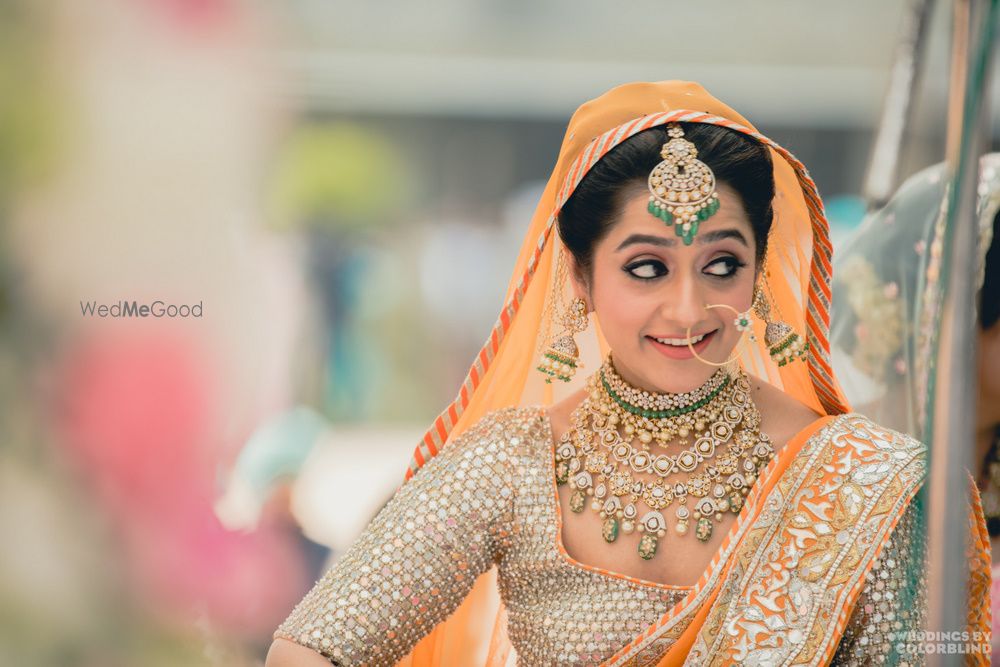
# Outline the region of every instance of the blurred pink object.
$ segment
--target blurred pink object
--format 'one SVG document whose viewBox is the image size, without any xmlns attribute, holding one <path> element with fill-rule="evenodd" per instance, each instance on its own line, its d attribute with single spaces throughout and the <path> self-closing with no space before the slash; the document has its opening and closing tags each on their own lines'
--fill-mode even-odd
<svg viewBox="0 0 1000 667">
<path fill-rule="evenodd" d="M 232 0 L 146 0 L 166 15 L 180 28 L 192 31 L 200 31 L 207 28 L 218 27 L 230 21 L 235 17 L 236 9 Z"/>
<path fill-rule="evenodd" d="M 207 492 L 210 452 L 205 449 L 210 431 L 209 416 L 211 409 L 206 367 L 191 343 L 161 333 L 107 334 L 78 344 L 67 357 L 61 377 L 60 422 L 68 436 L 68 444 L 78 453 L 98 483 L 102 497 L 118 512 L 172 511 L 193 501 L 197 488 Z M 177 494 L 181 482 L 186 493 Z"/>
<path fill-rule="evenodd" d="M 58 376 L 61 380 L 57 422 L 68 446 L 98 491 L 101 501 L 121 527 L 125 559 L 138 597 L 161 613 L 182 620 L 206 615 L 213 629 L 250 637 L 270 630 L 307 587 L 304 558 L 294 547 L 289 527 L 278 522 L 263 523 L 254 534 L 228 532 L 214 515 L 215 469 L 223 450 L 219 414 L 210 363 L 194 343 L 169 333 L 134 332 L 99 335 L 73 347 Z"/>
</svg>

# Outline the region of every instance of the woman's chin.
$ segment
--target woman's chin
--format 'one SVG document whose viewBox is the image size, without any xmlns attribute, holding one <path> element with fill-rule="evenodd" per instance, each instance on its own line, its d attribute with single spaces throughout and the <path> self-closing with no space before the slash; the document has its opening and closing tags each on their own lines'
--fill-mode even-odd
<svg viewBox="0 0 1000 667">
<path fill-rule="evenodd" d="M 653 353 L 650 363 L 642 362 L 630 367 L 645 369 L 642 388 L 659 393 L 686 393 L 692 391 L 705 384 L 723 364 L 711 365 L 702 361 L 692 354 L 690 348 L 685 345 L 682 350 L 686 355 L 677 352 L 652 339 L 647 339 L 647 353 L 652 349 Z M 695 346 L 697 355 L 712 362 L 717 358 L 726 359 L 733 354 L 732 350 L 725 356 L 715 348 L 722 347 L 719 340 L 711 340 L 709 345 Z M 655 369 L 656 375 L 651 377 L 649 370 Z"/>
<path fill-rule="evenodd" d="M 693 391 L 705 384 L 718 369 L 695 360 L 685 362 L 672 362 L 668 364 L 658 364 L 654 367 L 660 369 L 655 376 L 645 375 L 641 377 L 638 384 L 639 388 L 656 393 L 685 393 Z"/>
</svg>

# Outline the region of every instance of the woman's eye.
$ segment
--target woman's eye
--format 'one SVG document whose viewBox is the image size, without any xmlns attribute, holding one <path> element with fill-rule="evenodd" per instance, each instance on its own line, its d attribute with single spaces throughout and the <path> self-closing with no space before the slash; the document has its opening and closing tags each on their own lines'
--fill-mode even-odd
<svg viewBox="0 0 1000 667">
<path fill-rule="evenodd" d="M 627 272 L 632 276 L 639 279 L 648 280 L 657 278 L 666 274 L 667 270 L 663 263 L 655 260 L 646 260 L 634 263 L 625 267 Z"/>
<path fill-rule="evenodd" d="M 721 277 L 729 277 L 735 275 L 739 269 L 745 267 L 745 263 L 732 256 L 726 256 L 717 259 L 709 263 L 704 272 L 711 275 Z"/>
</svg>

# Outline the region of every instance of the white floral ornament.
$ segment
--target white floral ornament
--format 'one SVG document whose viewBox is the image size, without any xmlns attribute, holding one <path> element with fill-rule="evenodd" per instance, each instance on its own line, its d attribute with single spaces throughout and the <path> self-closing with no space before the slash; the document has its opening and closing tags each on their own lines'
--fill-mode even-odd
<svg viewBox="0 0 1000 667">
<path fill-rule="evenodd" d="M 750 314 L 750 310 L 738 314 L 734 320 L 734 324 L 739 332 L 749 332 L 749 338 L 751 342 L 756 342 L 756 337 L 752 330 L 752 320 Z"/>
<path fill-rule="evenodd" d="M 749 331 L 751 328 L 752 322 L 749 311 L 747 311 L 738 314 L 734 321 L 734 323 L 737 329 L 742 332 Z"/>
</svg>

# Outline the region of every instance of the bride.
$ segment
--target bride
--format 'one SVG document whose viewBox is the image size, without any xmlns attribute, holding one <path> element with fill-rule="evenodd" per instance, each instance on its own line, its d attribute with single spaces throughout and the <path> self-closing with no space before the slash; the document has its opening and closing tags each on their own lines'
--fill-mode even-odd
<svg viewBox="0 0 1000 667">
<path fill-rule="evenodd" d="M 454 401 L 435 421 L 416 450 L 405 483 L 339 561 L 329 570 L 276 630 L 266 666 L 323 664 L 354 665 L 504 665 L 848 664 L 869 660 L 894 664 L 916 659 L 893 637 L 921 627 L 924 608 L 922 511 L 913 500 L 926 475 L 926 450 L 918 441 L 850 412 L 830 365 L 828 340 L 831 248 L 821 202 L 804 165 L 695 83 L 671 81 L 622 85 L 581 106 L 571 119 L 555 168 L 529 227 L 499 319 Z M 488 642 L 476 640 L 484 623 Z"/>
</svg>

